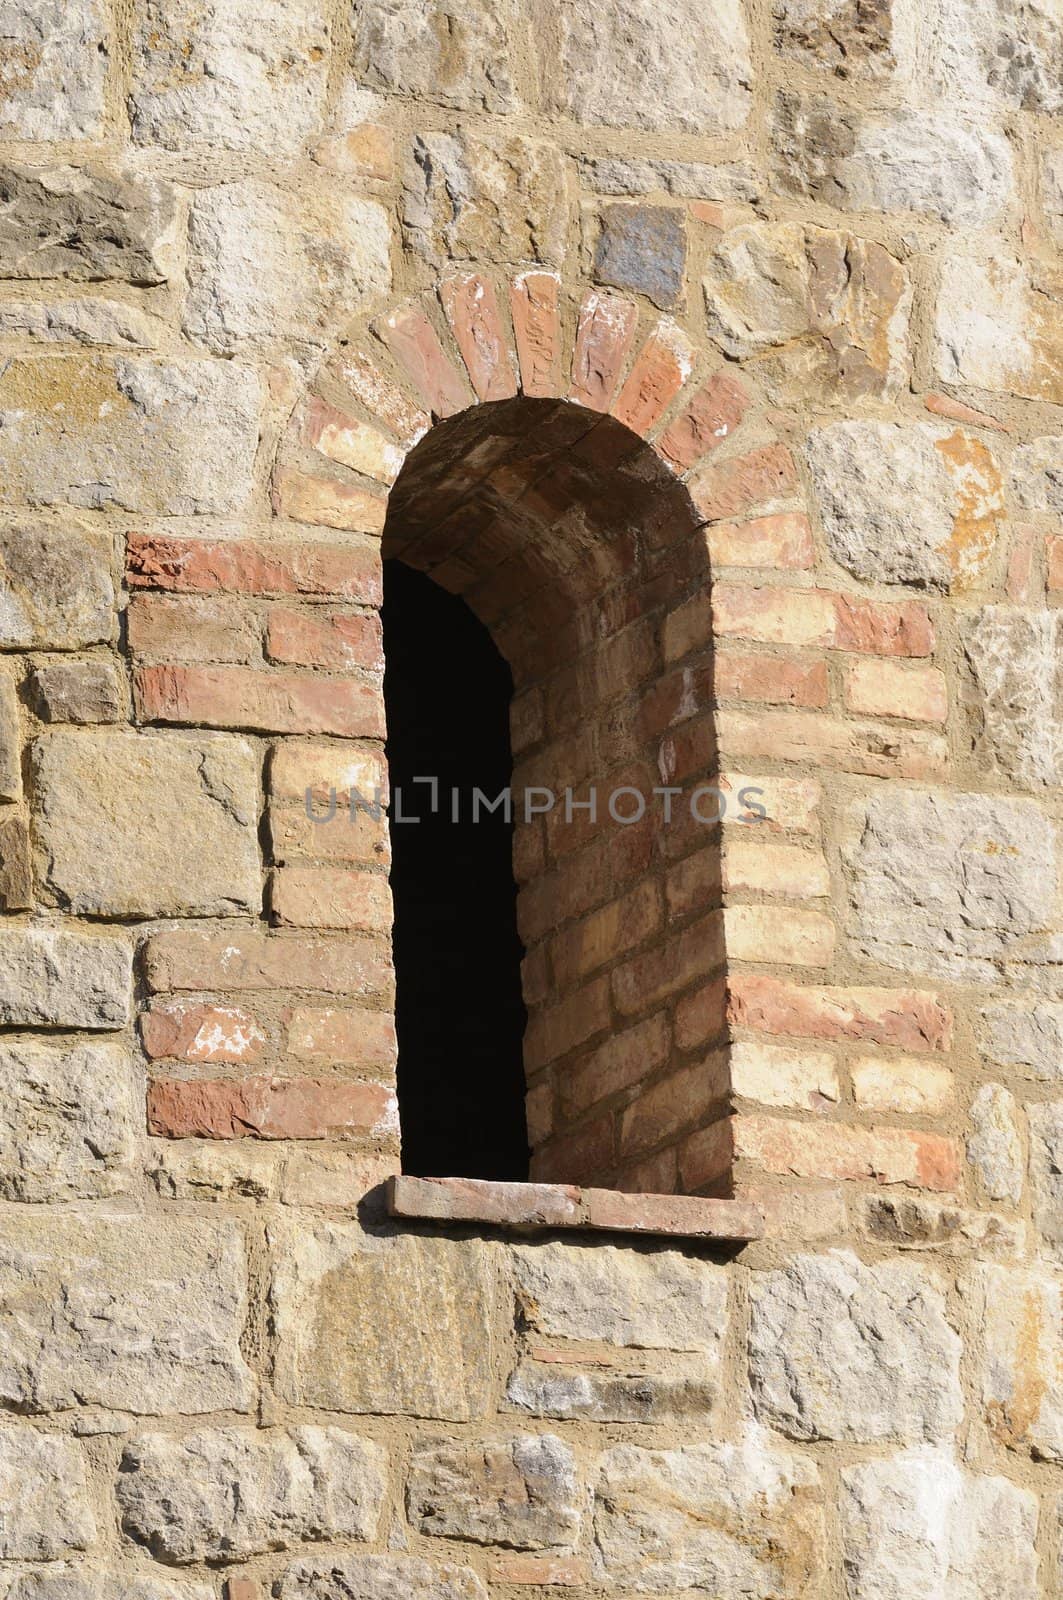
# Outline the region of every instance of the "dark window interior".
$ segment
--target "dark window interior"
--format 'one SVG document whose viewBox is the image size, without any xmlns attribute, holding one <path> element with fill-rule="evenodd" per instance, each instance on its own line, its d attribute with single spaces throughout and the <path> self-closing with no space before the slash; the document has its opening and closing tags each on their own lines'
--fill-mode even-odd
<svg viewBox="0 0 1063 1600">
<path fill-rule="evenodd" d="M 394 954 L 397 984 L 398 1086 L 404 1171 L 417 1175 L 526 1180 L 529 1171 L 521 1043 L 526 1019 L 520 984 L 521 943 L 517 934 L 511 827 L 500 810 L 472 820 L 472 790 L 478 787 L 492 800 L 512 777 L 509 735 L 510 671 L 489 635 L 464 602 L 397 560 L 384 563 L 385 695 L 390 776 Z M 434 815 L 429 786 L 412 781 L 419 777 L 437 777 L 440 803 Z M 458 821 L 452 819 L 452 794 L 459 794 Z"/>
</svg>

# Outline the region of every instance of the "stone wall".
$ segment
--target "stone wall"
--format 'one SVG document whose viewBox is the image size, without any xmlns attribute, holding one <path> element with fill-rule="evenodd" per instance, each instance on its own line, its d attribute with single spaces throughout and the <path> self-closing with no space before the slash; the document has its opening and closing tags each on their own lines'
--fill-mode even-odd
<svg viewBox="0 0 1063 1600">
<path fill-rule="evenodd" d="M 1063 21 L 1054 0 L 777 0 L 533 0 L 9 0 L 0 36 L 0 1577 L 3 1600 L 250 1600 L 513 1600 L 539 1593 L 748 1595 L 759 1600 L 1044 1600 L 1063 1591 L 1063 935 L 1057 871 L 1061 734 Z M 536 1176 L 757 1203 L 766 1237 L 743 1248 L 387 1220 L 379 1184 L 399 1167 L 385 816 L 347 805 L 386 787 L 379 617 L 382 548 L 469 599 L 513 665 L 518 783 L 676 788 L 681 822 L 537 818 L 517 833 Z M 766 821 L 735 805 L 716 828 L 690 817 L 692 791 L 759 792 Z"/>
</svg>

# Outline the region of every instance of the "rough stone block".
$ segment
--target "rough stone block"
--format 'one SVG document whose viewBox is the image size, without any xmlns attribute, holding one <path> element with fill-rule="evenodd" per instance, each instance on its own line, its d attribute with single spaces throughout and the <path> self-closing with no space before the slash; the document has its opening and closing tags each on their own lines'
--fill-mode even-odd
<svg viewBox="0 0 1063 1600">
<path fill-rule="evenodd" d="M 0 1558 L 51 1561 L 74 1550 L 86 1550 L 96 1541 L 97 1527 L 90 1500 L 84 1458 L 77 1442 L 16 1423 L 0 1429 L 0 1503 L 5 1508 L 0 1523 Z"/>
<path fill-rule="evenodd" d="M 66 649 L 109 640 L 114 628 L 115 595 L 110 570 L 109 544 L 96 534 L 38 525 L 22 525 L 0 529 L 0 646 Z"/>
<path fill-rule="evenodd" d="M 33 674 L 31 685 L 34 710 L 42 720 L 51 723 L 66 722 L 80 724 L 111 723 L 120 720 L 125 702 L 124 680 L 116 663 L 106 658 L 64 662 L 53 662 L 38 668 Z"/>
<path fill-rule="evenodd" d="M 0 166 L 0 277 L 11 279 L 67 279 L 77 281 L 117 280 L 146 285 L 165 283 L 173 268 L 176 233 L 176 211 L 172 187 L 158 180 L 125 177 L 96 166 L 81 167 L 65 166 L 42 167 Z"/>
<path fill-rule="evenodd" d="M 977 1256 L 1016 1257 L 1025 1250 L 1025 1226 L 1021 1221 L 920 1196 L 874 1195 L 865 1200 L 861 1226 L 869 1237 L 882 1244 L 901 1249 L 931 1250 L 947 1256 Z"/>
<path fill-rule="evenodd" d="M 564 258 L 569 208 L 566 198 L 567 180 L 563 156 L 554 146 L 521 135 L 487 136 L 463 130 L 459 133 L 426 133 L 415 138 L 404 168 L 400 211 L 406 244 L 436 268 L 450 260 L 558 262 Z"/>
<path fill-rule="evenodd" d="M 35 1212 L 5 1219 L 0 1227 L 0 1396 L 5 1404 L 33 1413 L 90 1405 L 147 1415 L 251 1409 L 254 1382 L 239 1347 L 248 1307 L 242 1233 L 233 1223 L 181 1218 Z"/>
<path fill-rule="evenodd" d="M 835 1251 L 823 1256 L 801 1255 L 786 1268 L 756 1277 L 751 1289 L 752 1313 L 749 1343 L 749 1368 L 757 1417 L 792 1438 L 870 1441 L 937 1439 L 956 1429 L 964 1411 L 959 1381 L 960 1340 L 946 1320 L 944 1297 L 928 1273 L 907 1263 L 866 1265 L 849 1252 Z"/>
<path fill-rule="evenodd" d="M 111 1030 L 121 1028 L 129 1021 L 132 983 L 132 954 L 128 939 L 117 935 L 80 933 L 42 927 L 0 928 L 0 1023 L 11 1026 L 47 1026 Z"/>
<path fill-rule="evenodd" d="M 356 1225 L 321 1223 L 314 1227 L 276 1228 L 273 1237 L 275 1256 L 272 1301 L 277 1336 L 276 1389 L 285 1402 L 347 1412 L 410 1414 L 466 1421 L 486 1410 L 492 1355 L 493 1282 L 491 1257 L 483 1245 L 432 1237 L 369 1235 Z"/>
<path fill-rule="evenodd" d="M 1060 64 L 1063 57 L 1063 29 L 1057 12 L 1050 3 L 1025 4 L 1023 0 L 997 0 L 990 6 L 975 0 L 936 0 L 927 8 L 929 28 L 916 30 L 922 8 L 918 6 L 907 28 L 910 52 L 925 39 L 930 48 L 927 76 L 929 91 L 943 93 L 958 104 L 1014 107 L 1036 112 L 1057 113 L 1063 108 L 1063 91 Z"/>
<path fill-rule="evenodd" d="M 0 376 L 0 504 L 46 506 L 69 504 L 96 510 L 112 508 L 172 515 L 219 514 L 240 509 L 249 495 L 258 437 L 260 394 L 258 376 L 248 368 L 221 361 L 160 362 L 139 357 L 64 357 L 47 360 L 11 360 Z"/>
<path fill-rule="evenodd" d="M 114 1600 L 117 1595 L 122 1600 L 214 1600 L 214 1587 L 203 1583 L 177 1580 L 155 1573 L 145 1576 L 60 1562 L 44 1568 L 18 1574 L 4 1600 Z M 233 1595 L 229 1600 L 241 1600 Z"/>
<path fill-rule="evenodd" d="M 420 1451 L 413 1454 L 407 1488 L 407 1508 L 412 1521 L 421 1533 L 530 1550 L 572 1546 L 578 1537 L 581 1523 L 581 1494 L 573 1450 L 554 1434 L 517 1435 Z"/>
<path fill-rule="evenodd" d="M 857 80 L 888 78 L 898 63 L 893 46 L 896 12 L 901 8 L 887 0 L 867 5 L 863 0 L 776 0 L 773 10 L 775 45 L 781 54 L 811 66 L 828 68 L 839 77 Z"/>
<path fill-rule="evenodd" d="M 136 916 L 226 915 L 260 908 L 262 889 L 258 845 L 258 761 L 250 745 L 238 738 L 119 732 L 59 731 L 43 735 L 34 746 L 35 833 L 41 884 L 51 899 L 78 914 Z"/>
<path fill-rule="evenodd" d="M 301 1427 L 290 1430 L 204 1429 L 181 1438 L 159 1433 L 144 1434 L 126 1446 L 116 1487 L 124 1532 L 148 1547 L 157 1559 L 180 1563 L 207 1560 L 233 1561 L 262 1552 L 284 1549 L 308 1540 L 369 1540 L 375 1536 L 385 1490 L 385 1454 L 379 1445 L 335 1428 Z"/>
<path fill-rule="evenodd" d="M 92 1042 L 58 1046 L 20 1042 L 0 1050 L 0 1195 L 9 1200 L 46 1201 L 105 1196 L 124 1192 L 130 1187 L 136 1152 L 136 1131 L 141 1118 L 130 1059 L 126 1050 L 116 1045 Z"/>
<path fill-rule="evenodd" d="M 391 287 L 389 217 L 380 203 L 351 196 L 344 187 L 323 182 L 302 186 L 296 195 L 264 182 L 248 179 L 200 191 L 193 202 L 190 221 L 189 292 L 184 315 L 184 327 L 191 337 L 222 354 L 260 345 L 297 350 L 319 347 L 374 296 Z"/>
<path fill-rule="evenodd" d="M 104 0 L 13 0 L 5 7 L 3 23 L 3 70 L 0 94 L 0 135 L 5 139 L 52 141 L 100 138 L 105 130 L 106 112 L 105 97 L 112 50 L 110 14 Z"/>
<path fill-rule="evenodd" d="M 981 1050 L 987 1059 L 998 1065 L 1023 1068 L 1036 1078 L 1047 1080 L 1063 1079 L 1063 1002 L 1040 1001 L 1028 1006 L 1009 1000 L 983 1007 L 980 1013 L 979 1041 Z"/>
<path fill-rule="evenodd" d="M 1059 1251 L 1063 1244 L 1063 1101 L 1029 1106 L 1028 1114 L 1030 1131 L 1030 1176 L 1033 1193 L 1034 1220 L 1044 1240 Z"/>
<path fill-rule="evenodd" d="M 974 739 L 979 757 L 1017 785 L 1030 790 L 1063 783 L 1063 614 L 1045 609 L 1024 610 L 1007 606 L 990 606 L 961 616 L 961 640 L 970 678 L 969 689 Z"/>
<path fill-rule="evenodd" d="M 638 1358 L 631 1359 L 631 1370 L 615 1371 L 561 1364 L 552 1358 L 548 1361 L 522 1360 L 510 1375 L 506 1387 L 507 1408 L 534 1416 L 563 1420 L 654 1424 L 703 1422 L 713 1408 L 719 1391 L 715 1380 L 706 1379 L 700 1357 L 691 1359 L 692 1370 L 679 1373 L 640 1370 Z"/>
<path fill-rule="evenodd" d="M 1002 1085 L 986 1084 L 979 1089 L 973 1100 L 970 1111 L 972 1130 L 967 1139 L 967 1158 L 975 1169 L 982 1187 L 990 1199 L 1018 1204 L 1022 1194 L 1024 1168 L 1023 1151 L 1015 1099 Z"/>
<path fill-rule="evenodd" d="M 112 346 L 131 349 L 156 349 L 165 339 L 166 326 L 162 319 L 134 305 L 92 293 L 62 300 L 6 299 L 0 305 L 0 334 L 44 343 L 89 346 Z"/>
<path fill-rule="evenodd" d="M 737 1442 L 652 1451 L 622 1444 L 605 1452 L 595 1502 L 596 1580 L 625 1593 L 672 1594 L 694 1590 L 710 1595 L 742 1595 L 754 1600 L 796 1600 L 820 1592 L 826 1580 L 825 1532 L 819 1474 L 813 1462 L 773 1440 L 768 1432 L 749 1425 Z"/>
<path fill-rule="evenodd" d="M 1017 448 L 1012 456 L 1011 475 L 1011 491 L 1018 505 L 1032 511 L 1063 512 L 1063 437 L 1050 435 L 1038 438 L 1030 444 Z"/>
<path fill-rule="evenodd" d="M 1063 326 L 1058 314 L 1060 280 L 1015 257 L 1000 255 L 983 260 L 955 253 L 942 262 L 934 324 L 936 373 L 941 381 L 1056 403 L 1063 401 Z"/>
<path fill-rule="evenodd" d="M 139 9 L 133 43 L 134 63 L 130 100 L 133 135 L 138 142 L 179 150 L 197 146 L 258 151 L 267 147 L 275 157 L 295 156 L 320 128 L 328 69 L 331 34 L 322 0 L 218 0 L 205 6 L 186 0 L 149 0 Z"/>
<path fill-rule="evenodd" d="M 1004 523 L 1003 483 L 996 461 L 981 439 L 927 423 L 912 426 L 854 419 L 811 431 L 807 445 L 808 464 L 830 554 L 855 577 L 876 582 L 905 583 L 933 589 L 965 588 L 976 584 L 984 575 Z"/>
<path fill-rule="evenodd" d="M 644 294 L 662 308 L 673 308 L 683 296 L 687 241 L 683 214 L 677 207 L 617 204 L 603 207 L 601 218 L 601 229 L 596 248 L 594 272 L 597 281 L 622 289 Z"/>
<path fill-rule="evenodd" d="M 0 911 L 7 912 L 29 909 L 33 903 L 29 837 L 26 822 L 21 815 L 13 815 L 0 820 Z"/>
<path fill-rule="evenodd" d="M 1063 1462 L 1063 1286 L 1057 1276 L 993 1265 L 975 1266 L 965 1290 L 985 1345 L 978 1379 L 983 1415 L 995 1439 L 1009 1448 L 1032 1450 L 1041 1459 Z"/>
<path fill-rule="evenodd" d="M 21 729 L 14 671 L 5 664 L 0 667 L 0 801 L 14 801 L 20 799 L 22 788 L 21 765 L 22 748 L 21 743 Z"/>
<path fill-rule="evenodd" d="M 418 1600 L 486 1600 L 487 1592 L 478 1576 L 468 1567 L 447 1563 L 433 1564 L 419 1558 L 386 1555 L 356 1556 L 346 1555 L 322 1556 L 289 1565 L 277 1589 L 279 1600 L 335 1600 L 338 1595 L 354 1600 L 404 1600 L 415 1595 Z"/>
<path fill-rule="evenodd" d="M 466 111 L 513 112 L 521 106 L 512 71 L 515 48 L 519 47 L 521 9 L 511 0 L 382 0 L 354 0 L 354 67 L 359 80 L 373 88 Z"/>
</svg>

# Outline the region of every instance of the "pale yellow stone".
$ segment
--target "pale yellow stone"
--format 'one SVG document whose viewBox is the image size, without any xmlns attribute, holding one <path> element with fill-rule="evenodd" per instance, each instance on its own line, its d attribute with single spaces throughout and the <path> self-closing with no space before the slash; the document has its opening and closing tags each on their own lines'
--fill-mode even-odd
<svg viewBox="0 0 1063 1600">
<path fill-rule="evenodd" d="M 729 833 L 724 847 L 723 884 L 726 891 L 761 891 L 778 895 L 809 898 L 826 897 L 830 892 L 830 876 L 823 854 L 759 838 L 754 834 L 746 833 L 738 836 Z"/>
<path fill-rule="evenodd" d="M 764 905 L 729 906 L 724 912 L 725 942 L 728 954 L 732 959 L 820 967 L 830 962 L 835 942 L 835 928 L 831 918 L 818 912 Z"/>
<path fill-rule="evenodd" d="M 851 1063 L 851 1073 L 855 1098 L 858 1105 L 869 1110 L 919 1114 L 936 1114 L 950 1107 L 954 1097 L 953 1075 L 950 1069 L 915 1058 L 886 1059 L 872 1056 L 860 1056 Z"/>
<path fill-rule="evenodd" d="M 816 1110 L 838 1101 L 840 1094 L 836 1058 L 826 1051 L 798 1050 L 751 1041 L 737 1041 L 731 1049 L 731 1076 L 733 1093 L 768 1105 Z"/>
</svg>

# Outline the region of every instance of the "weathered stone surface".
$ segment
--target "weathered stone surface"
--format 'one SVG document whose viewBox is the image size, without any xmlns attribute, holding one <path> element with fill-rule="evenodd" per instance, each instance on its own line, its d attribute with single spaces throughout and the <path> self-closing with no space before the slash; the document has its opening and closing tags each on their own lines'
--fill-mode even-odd
<svg viewBox="0 0 1063 1600">
<path fill-rule="evenodd" d="M 0 1195 L 9 1200 L 43 1201 L 105 1196 L 124 1192 L 130 1186 L 136 1149 L 136 1131 L 143 1115 L 135 1089 L 131 1062 L 125 1048 L 105 1043 L 71 1043 L 63 1046 L 18 1042 L 0 1050 Z"/>
<path fill-rule="evenodd" d="M 607 1342 L 626 1347 L 706 1352 L 718 1356 L 727 1318 L 727 1284 L 725 1272 L 712 1264 L 669 1251 L 646 1254 L 599 1244 L 589 1246 L 555 1243 L 517 1246 L 513 1251 L 518 1299 L 525 1319 L 542 1333 L 560 1339 Z"/>
<path fill-rule="evenodd" d="M 724 202 L 747 202 L 756 200 L 763 191 L 752 163 L 737 161 L 710 165 L 702 163 L 586 155 L 580 158 L 581 176 L 584 187 L 600 195 L 642 196 L 660 189 L 675 196 Z"/>
<path fill-rule="evenodd" d="M 297 155 L 308 138 L 319 130 L 327 77 L 330 32 L 322 0 L 216 0 L 204 6 L 191 0 L 150 0 L 138 9 L 134 45 L 134 72 L 130 100 L 133 134 L 138 141 L 178 150 L 201 145 L 244 150 L 268 148 L 274 156 Z"/>
<path fill-rule="evenodd" d="M 506 1389 L 507 1407 L 531 1415 L 561 1420 L 585 1419 L 600 1422 L 625 1422 L 660 1423 L 704 1420 L 717 1399 L 718 1383 L 704 1375 L 704 1364 L 698 1359 L 698 1373 L 661 1373 L 653 1367 L 649 1371 L 597 1370 L 593 1367 L 580 1368 L 549 1361 L 524 1360 L 511 1372 Z"/>
<path fill-rule="evenodd" d="M 823 1256 L 801 1255 L 786 1268 L 754 1277 L 748 1358 L 756 1416 L 794 1439 L 936 1439 L 955 1429 L 963 1413 L 959 1374 L 960 1341 L 946 1320 L 944 1297 L 926 1271 L 907 1262 L 866 1265 L 850 1252 L 835 1251 Z"/>
<path fill-rule="evenodd" d="M 319 346 L 372 297 L 390 288 L 390 232 L 387 213 L 377 202 L 353 197 L 342 187 L 321 182 L 293 194 L 255 179 L 204 189 L 193 201 L 190 223 L 189 293 L 183 318 L 187 333 L 216 352 L 229 353 L 247 345 Z"/>
<path fill-rule="evenodd" d="M 895 69 L 897 61 L 892 42 L 898 7 L 886 0 L 783 0 L 774 0 L 775 46 L 782 54 L 810 64 L 830 67 L 839 77 L 865 79 L 886 77 Z"/>
<path fill-rule="evenodd" d="M 905 269 L 883 246 L 850 235 L 796 225 L 759 223 L 743 225 L 724 234 L 713 250 L 703 284 L 710 331 L 731 357 L 759 356 L 758 373 L 766 370 L 779 387 L 829 399 L 893 393 L 907 377 L 907 333 L 912 289 Z"/>
<path fill-rule="evenodd" d="M 110 934 L 94 935 L 42 927 L 0 928 L 0 1023 L 16 1026 L 52 1026 L 93 1029 L 115 1029 L 123 1027 L 130 1018 L 132 951 L 126 938 Z"/>
<path fill-rule="evenodd" d="M 485 1412 L 492 1355 L 492 1268 L 484 1245 L 433 1237 L 370 1235 L 356 1225 L 321 1223 L 314 1227 L 279 1227 L 274 1231 L 275 1269 L 271 1295 L 277 1335 L 276 1390 L 285 1401 L 346 1412 L 382 1412 L 465 1420 Z"/>
<path fill-rule="evenodd" d="M 83 661 L 53 662 L 39 668 L 34 672 L 31 683 L 34 710 L 41 719 L 49 723 L 69 722 L 81 724 L 112 723 L 120 719 L 125 699 L 124 682 L 115 663 L 104 658 Z"/>
<path fill-rule="evenodd" d="M 807 460 L 830 554 L 860 579 L 918 585 L 933 589 L 966 588 L 978 584 L 991 560 L 1005 518 L 1001 474 L 989 449 L 975 436 L 929 424 L 906 425 L 853 419 L 812 430 L 807 442 Z"/>
<path fill-rule="evenodd" d="M 7 299 L 0 303 L 0 336 L 13 336 L 46 343 L 85 346 L 112 346 L 120 348 L 156 348 L 163 342 L 166 332 L 165 323 L 135 305 L 90 294 L 57 301 Z"/>
<path fill-rule="evenodd" d="M 1005 1478 L 975 1475 L 962 1469 L 948 1452 L 923 1447 L 843 1470 L 840 1508 L 848 1595 L 853 1600 L 902 1600 L 917 1594 L 928 1600 L 1029 1600 L 1037 1591 L 1037 1499 Z"/>
<path fill-rule="evenodd" d="M 983 1054 L 996 1065 L 1025 1067 L 1035 1078 L 1050 1080 L 1063 1079 L 1063 1002 L 1039 1001 L 1030 1007 L 1014 1002 L 1000 1002 L 984 1007 L 980 1014 L 979 1044 Z"/>
<path fill-rule="evenodd" d="M 1038 1458 L 1063 1462 L 1063 1285 L 1058 1276 L 993 1265 L 976 1265 L 964 1290 L 985 1343 L 977 1379 L 984 1418 L 997 1441 L 1013 1449 L 1031 1449 Z"/>
<path fill-rule="evenodd" d="M 208 1584 L 171 1579 L 168 1575 L 154 1574 L 147 1576 L 104 1570 L 65 1563 L 55 1563 L 42 1570 L 25 1572 L 16 1577 L 11 1588 L 6 1591 L 5 1600 L 213 1600 L 214 1591 Z"/>
<path fill-rule="evenodd" d="M 1030 1179 L 1033 1192 L 1034 1220 L 1043 1238 L 1054 1247 L 1063 1247 L 1063 1101 L 1029 1106 L 1028 1113 L 1030 1136 Z"/>
<path fill-rule="evenodd" d="M 1029 610 L 1006 606 L 989 606 L 961 617 L 961 638 L 968 671 L 974 742 L 979 757 L 1017 785 L 1027 788 L 1054 787 L 1063 782 L 1063 613 L 1043 609 Z"/>
<path fill-rule="evenodd" d="M 972 1102 L 970 1114 L 972 1130 L 967 1140 L 968 1159 L 976 1171 L 982 1187 L 990 1199 L 1017 1204 L 1021 1198 L 1024 1166 L 1022 1143 L 1017 1123 L 1015 1099 L 1002 1085 L 986 1084 L 979 1089 Z"/>
<path fill-rule="evenodd" d="M 84 1460 L 77 1442 L 57 1435 L 48 1435 L 18 1423 L 0 1428 L 0 1503 L 4 1507 L 0 1523 L 0 1557 L 11 1559 L 52 1560 L 72 1550 L 85 1550 L 96 1541 L 97 1527 L 89 1497 Z"/>
<path fill-rule="evenodd" d="M 25 819 L 19 814 L 0 819 L 0 911 L 8 912 L 29 909 L 33 903 L 33 893 L 29 838 Z"/>
<path fill-rule="evenodd" d="M 221 361 L 158 362 L 138 357 L 67 357 L 45 361 L 11 360 L 0 376 L 0 505 L 70 505 L 97 510 L 111 508 L 176 515 L 218 513 L 240 509 L 249 494 L 258 436 L 260 393 L 258 377 L 248 368 Z"/>
<path fill-rule="evenodd" d="M 105 128 L 105 93 L 111 53 L 111 20 L 104 0 L 14 0 L 5 6 L 0 47 L 0 137 L 7 139 L 52 140 L 100 138 Z"/>
<path fill-rule="evenodd" d="M 407 1600 L 415 1595 L 418 1600 L 486 1600 L 486 1589 L 471 1568 L 445 1563 L 434 1564 L 417 1558 L 398 1556 L 358 1556 L 338 1555 L 331 1558 L 322 1556 L 297 1562 L 288 1568 L 277 1591 L 281 1600 L 335 1600 L 338 1595 L 347 1600 Z"/>
<path fill-rule="evenodd" d="M 653 1451 L 622 1445 L 607 1451 L 602 1460 L 595 1507 L 596 1577 L 627 1593 L 673 1594 L 691 1589 L 711 1595 L 742 1595 L 754 1600 L 795 1600 L 818 1592 L 826 1579 L 822 1500 L 818 1471 L 812 1462 L 779 1444 L 766 1432 L 751 1426 L 737 1442 Z"/>
<path fill-rule="evenodd" d="M 22 797 L 21 760 L 22 753 L 21 730 L 15 671 L 6 664 L 0 664 L 0 801 L 16 801 Z"/>
<path fill-rule="evenodd" d="M 1041 157 L 1040 179 L 1041 203 L 1051 232 L 1056 239 L 1063 235 L 1063 148 L 1044 150 Z"/>
<path fill-rule="evenodd" d="M 1039 438 L 1027 445 L 1017 448 L 1012 456 L 1011 489 L 1017 503 L 1024 508 L 1036 511 L 1063 512 L 1063 437 L 1050 435 Z"/>
<path fill-rule="evenodd" d="M 204 1429 L 178 1439 L 166 1434 L 144 1434 L 126 1446 L 116 1487 L 124 1532 L 147 1546 L 158 1559 L 180 1563 L 204 1560 L 234 1560 L 310 1540 L 331 1539 L 369 1540 L 375 1536 L 385 1489 L 385 1454 L 379 1445 L 335 1428 L 301 1427 L 290 1430 Z"/>
<path fill-rule="evenodd" d="M 354 0 L 354 68 L 361 81 L 371 87 L 468 111 L 510 112 L 520 108 L 512 71 L 514 47 L 518 44 L 520 9 L 512 0 Z"/>
<path fill-rule="evenodd" d="M 602 208 L 601 229 L 596 248 L 594 273 L 598 282 L 644 294 L 662 308 L 673 308 L 682 297 L 686 256 L 686 233 L 682 211 L 674 207 L 651 205 L 613 205 Z"/>
<path fill-rule="evenodd" d="M 851 934 L 860 951 L 897 969 L 973 982 L 999 981 L 994 962 L 1015 953 L 1024 939 L 1045 929 L 1054 915 L 1055 830 L 1047 817 L 1031 802 L 972 795 L 897 790 L 881 793 L 851 810 L 845 854 L 850 871 Z"/>
<path fill-rule="evenodd" d="M 159 181 L 126 177 L 96 166 L 25 167 L 0 165 L 0 278 L 25 279 L 118 280 L 141 284 L 159 284 L 169 278 L 174 262 L 176 214 L 172 187 Z"/>
<path fill-rule="evenodd" d="M 416 137 L 404 167 L 400 211 L 406 244 L 437 268 L 450 259 L 484 262 L 518 260 L 555 264 L 563 260 L 569 209 L 564 159 L 557 147 L 519 135 L 489 137 L 466 131 L 459 134 L 431 133 Z"/>
<path fill-rule="evenodd" d="M 198 1219 L 35 1212 L 4 1219 L 0 1231 L 0 1399 L 29 1412 L 66 1410 L 80 1404 L 150 1415 L 250 1409 L 254 1384 L 239 1347 L 248 1305 L 242 1235 L 235 1224 Z"/>
<path fill-rule="evenodd" d="M 581 1492 L 572 1449 L 552 1434 L 523 1434 L 414 1452 L 407 1486 L 407 1508 L 412 1521 L 421 1533 L 525 1549 L 570 1548 L 578 1537 L 581 1523 Z"/>
<path fill-rule="evenodd" d="M 741 5 L 731 0 L 706 8 L 690 0 L 611 0 L 590 7 L 577 0 L 551 0 L 558 30 L 556 46 L 549 40 L 542 72 L 551 107 L 585 125 L 679 131 L 712 138 L 735 130 L 744 124 L 751 106 L 749 41 Z"/>
<path fill-rule="evenodd" d="M 899 1248 L 930 1250 L 949 1256 L 990 1256 L 1013 1257 L 1023 1253 L 1025 1228 L 1021 1221 L 985 1211 L 965 1208 L 920 1196 L 871 1195 L 864 1202 L 863 1227 L 867 1234 L 878 1242 Z"/>
<path fill-rule="evenodd" d="M 936 372 L 941 381 L 1060 403 L 1063 399 L 1063 323 L 1058 315 L 1061 282 L 1038 265 L 1001 255 L 984 261 L 957 253 L 946 258 L 941 269 L 934 324 Z"/>
<path fill-rule="evenodd" d="M 0 646 L 32 646 L 54 648 L 73 648 L 110 639 L 114 626 L 114 591 L 110 571 L 109 546 L 99 535 L 38 525 L 23 525 L 0 530 Z"/>
<path fill-rule="evenodd" d="M 958 120 L 953 111 L 904 109 L 863 114 L 848 112 L 834 102 L 784 94 L 776 107 L 772 134 L 780 180 L 788 191 L 847 210 L 911 211 L 965 226 L 983 225 L 1000 214 L 1013 191 L 1011 152 L 1005 137 L 984 127 Z"/>
<path fill-rule="evenodd" d="M 38 877 L 51 899 L 78 914 L 136 916 L 226 915 L 260 908 L 262 889 L 257 834 L 259 803 L 259 761 L 249 743 L 239 737 L 92 731 L 56 731 L 41 736 L 32 747 Z"/>
<path fill-rule="evenodd" d="M 929 90 L 944 93 L 958 104 L 978 102 L 1051 113 L 1063 110 L 1063 34 L 1057 9 L 1047 0 L 996 0 L 990 5 L 981 0 L 936 0 L 927 10 L 918 45 L 929 57 L 927 76 Z M 915 50 L 917 35 L 912 31 L 910 49 Z"/>
</svg>

